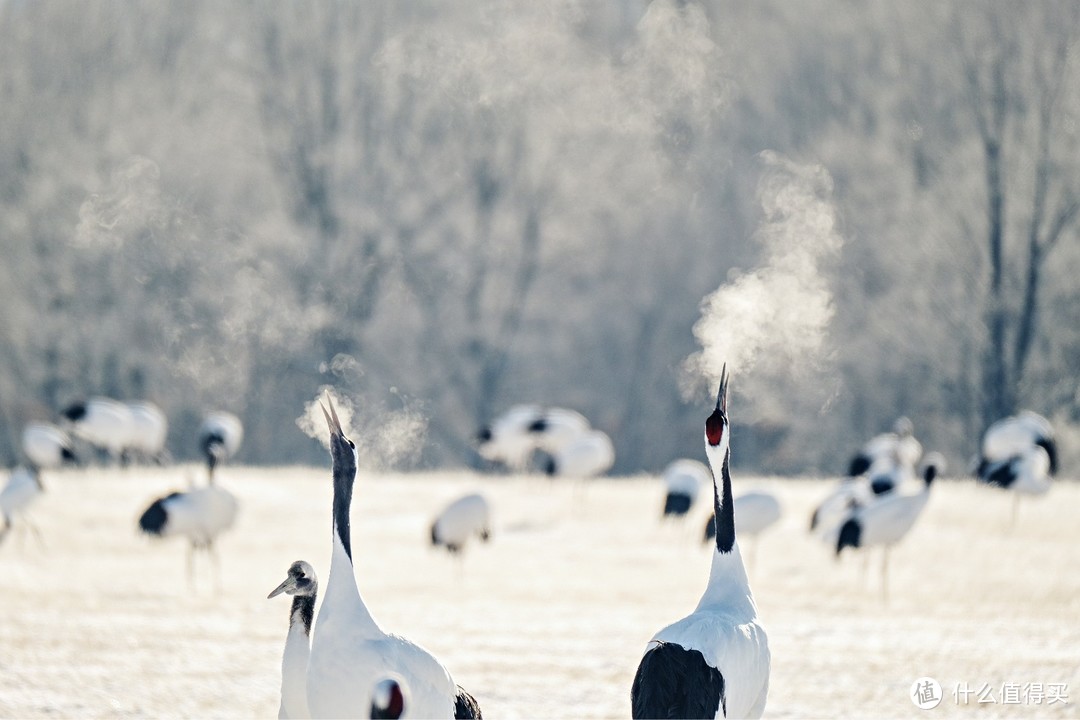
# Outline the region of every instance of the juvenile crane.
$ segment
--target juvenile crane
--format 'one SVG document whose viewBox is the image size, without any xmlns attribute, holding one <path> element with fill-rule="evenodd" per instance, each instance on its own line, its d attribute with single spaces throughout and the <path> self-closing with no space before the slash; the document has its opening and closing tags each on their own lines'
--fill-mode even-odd
<svg viewBox="0 0 1080 720">
<path fill-rule="evenodd" d="M 307 702 L 306 683 L 310 650 L 310 637 L 318 589 L 317 577 L 312 566 L 305 561 L 300 560 L 293 563 L 288 569 L 287 578 L 268 595 L 268 600 L 284 593 L 293 597 L 289 618 L 289 627 L 282 659 L 282 672 L 281 695 L 278 718 L 294 720 L 311 717 Z"/>
<path fill-rule="evenodd" d="M 345 436 L 333 404 L 329 401 L 329 410 L 322 408 L 329 427 L 333 485 L 332 520 L 332 554 L 329 578 L 313 635 L 307 680 L 308 705 L 313 717 L 356 718 L 370 715 L 372 687 L 390 672 L 403 678 L 410 691 L 409 715 L 424 718 L 464 718 L 481 717 L 475 700 L 455 684 L 446 668 L 425 649 L 401 637 L 384 632 L 371 615 L 357 588 L 352 559 L 350 511 L 357 464 L 356 445 Z"/>
<path fill-rule="evenodd" d="M 713 477 L 716 536 L 709 582 L 697 607 L 690 615 L 659 631 L 653 638 L 638 667 L 631 691 L 631 708 L 633 718 L 681 718 L 760 717 L 764 711 L 768 690 L 771 659 L 766 632 L 757 619 L 757 611 L 737 541 L 730 473 L 730 427 L 727 415 L 727 378 L 726 367 L 721 377 L 716 407 L 705 423 L 706 451 Z"/>
</svg>

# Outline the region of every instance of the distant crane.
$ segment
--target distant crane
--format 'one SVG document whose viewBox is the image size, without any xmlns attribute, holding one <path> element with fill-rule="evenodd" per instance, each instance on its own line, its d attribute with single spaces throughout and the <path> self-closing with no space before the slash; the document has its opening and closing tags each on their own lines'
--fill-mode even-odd
<svg viewBox="0 0 1080 720">
<path fill-rule="evenodd" d="M 187 566 L 189 582 L 194 582 L 194 559 L 197 551 L 204 550 L 215 565 L 215 579 L 220 583 L 220 571 L 214 543 L 217 537 L 233 527 L 238 511 L 238 502 L 234 495 L 215 483 L 215 468 L 222 459 L 230 456 L 238 448 L 242 431 L 236 417 L 221 413 L 207 419 L 200 430 L 199 444 L 206 454 L 208 468 L 207 485 L 184 492 L 176 491 L 154 501 L 139 518 L 139 527 L 145 533 L 156 537 L 184 536 L 189 542 Z M 235 421 L 235 427 L 226 430 L 228 417 Z M 219 421 L 222 417 L 227 421 L 223 425 Z"/>
<path fill-rule="evenodd" d="M 111 462 L 121 463 L 131 440 L 133 420 L 130 408 L 124 403 L 105 397 L 94 397 L 84 402 L 77 402 L 68 406 L 61 414 L 70 423 L 72 434 L 106 453 Z"/>
<path fill-rule="evenodd" d="M 503 465 L 513 472 L 522 472 L 527 469 L 535 449 L 535 439 L 529 428 L 542 417 L 543 411 L 538 405 L 514 405 L 492 423 L 481 428 L 477 436 L 477 453 L 487 461 Z"/>
<path fill-rule="evenodd" d="M 711 476 L 707 467 L 699 461 L 685 458 L 675 460 L 667 465 L 662 474 L 666 489 L 666 493 L 663 511 L 663 517 L 681 517 L 686 516 L 696 500 L 700 487 L 711 483 Z"/>
<path fill-rule="evenodd" d="M 730 450 L 730 427 L 727 415 L 727 378 L 726 367 L 721 377 L 716 408 L 705 423 L 706 451 L 713 477 L 716 543 L 708 585 L 695 611 L 688 616 L 659 631 L 653 638 L 638 667 L 631 691 L 631 710 L 633 718 L 698 718 L 739 717 L 758 718 L 763 714 L 767 698 L 771 661 L 766 632 L 757 619 L 757 611 L 736 538 L 736 526 L 729 468 Z"/>
<path fill-rule="evenodd" d="M 1047 419 L 1031 411 L 1023 411 L 1017 415 L 1005 418 L 992 424 L 984 435 L 975 473 L 978 483 L 1013 491 L 1012 523 L 1015 524 L 1021 495 L 1041 495 L 1046 493 L 1057 470 L 1058 455 L 1052 427 Z"/>
<path fill-rule="evenodd" d="M 145 400 L 126 403 L 130 419 L 129 437 L 123 452 L 125 460 L 149 463 L 163 464 L 167 461 L 166 443 L 168 431 L 168 423 L 166 415 L 156 404 Z"/>
<path fill-rule="evenodd" d="M 545 469 L 548 475 L 576 478 L 588 478 L 601 475 L 611 469 L 615 461 L 614 447 L 609 436 L 601 430 L 590 430 L 561 446 L 557 452 L 551 457 Z"/>
<path fill-rule="evenodd" d="M 399 636 L 385 633 L 373 619 L 358 591 L 352 559 L 350 509 L 357 464 L 356 445 L 345 436 L 333 405 L 329 400 L 329 410 L 322 408 L 330 431 L 333 486 L 332 519 L 332 557 L 328 583 L 313 634 L 307 681 L 308 705 L 314 717 L 356 717 L 370 709 L 372 687 L 390 671 L 403 678 L 410 692 L 410 713 L 418 717 L 481 717 L 474 699 L 455 684 L 446 668 L 427 651 Z"/>
<path fill-rule="evenodd" d="M 318 581 L 313 567 L 307 561 L 297 560 L 289 567 L 286 579 L 268 594 L 268 600 L 284 593 L 293 597 L 289 618 L 289 627 L 282 659 L 282 672 L 281 695 L 278 718 L 285 719 L 311 718 L 307 701 L 306 685 L 308 665 L 310 654 L 310 637 L 318 589 Z"/>
<path fill-rule="evenodd" d="M 31 423 L 24 428 L 22 436 L 22 446 L 23 452 L 30 464 L 37 469 L 51 469 L 60 467 L 65 464 L 73 464 L 78 462 L 71 439 L 63 429 L 50 423 Z"/>
<path fill-rule="evenodd" d="M 40 531 L 26 516 L 27 509 L 38 500 L 44 491 L 39 470 L 35 467 L 17 466 L 11 473 L 6 484 L 0 492 L 0 514 L 5 522 L 0 532 L 0 544 L 4 540 L 12 528 L 16 518 L 21 518 L 22 523 L 31 531 L 40 544 L 42 541 Z"/>
<path fill-rule="evenodd" d="M 206 458 L 211 476 L 218 465 L 233 458 L 240 448 L 244 436 L 243 426 L 239 418 L 234 414 L 223 411 L 219 411 L 210 414 L 205 417 L 199 429 L 199 446 Z"/>
<path fill-rule="evenodd" d="M 913 471 L 923 454 L 922 446 L 913 434 L 913 424 L 908 417 L 900 417 L 895 422 L 892 432 L 879 434 L 866 443 L 849 463 L 848 476 L 853 477 L 869 474 L 872 482 L 875 476 L 875 470 L 887 471 L 895 467 L 906 468 Z"/>
<path fill-rule="evenodd" d="M 931 453 L 924 459 L 922 474 L 924 483 L 921 490 L 913 494 L 894 493 L 872 501 L 868 504 L 854 507 L 838 526 L 830 532 L 829 538 L 834 544 L 838 558 L 845 548 L 861 549 L 876 546 L 883 546 L 882 567 L 882 587 L 883 597 L 888 597 L 888 555 L 891 548 L 906 536 L 922 513 L 928 501 L 932 483 L 945 467 L 944 458 L 938 453 Z"/>
<path fill-rule="evenodd" d="M 435 519 L 431 527 L 431 542 L 434 547 L 442 546 L 453 555 L 461 552 L 470 538 L 475 536 L 485 543 L 491 536 L 491 509 L 488 500 L 480 493 L 472 493 L 456 499 L 444 508 Z"/>
</svg>

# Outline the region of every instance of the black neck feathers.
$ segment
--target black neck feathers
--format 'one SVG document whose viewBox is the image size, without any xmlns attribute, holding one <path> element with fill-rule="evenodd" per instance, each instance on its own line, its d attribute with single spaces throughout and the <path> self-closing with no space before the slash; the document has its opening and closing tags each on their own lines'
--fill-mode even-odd
<svg viewBox="0 0 1080 720">
<path fill-rule="evenodd" d="M 296 595 L 293 597 L 290 616 L 290 628 L 294 622 L 299 622 L 303 623 L 304 631 L 306 635 L 310 636 L 313 620 L 316 596 L 312 594 L 310 595 Z"/>
<path fill-rule="evenodd" d="M 351 448 L 345 444 L 344 440 L 340 436 L 332 439 L 333 443 L 340 443 L 342 451 L 334 453 L 333 477 L 333 527 L 345 550 L 348 557 L 352 561 L 351 547 L 350 510 L 356 470 Z"/>
<path fill-rule="evenodd" d="M 714 512 L 715 510 L 716 540 L 717 550 L 722 553 L 731 552 L 735 541 L 735 532 L 733 502 L 729 466 L 730 448 L 724 454 L 721 472 L 722 477 L 720 489 L 715 493 Z M 715 486 L 716 480 L 714 475 L 714 490 L 718 490 Z"/>
</svg>

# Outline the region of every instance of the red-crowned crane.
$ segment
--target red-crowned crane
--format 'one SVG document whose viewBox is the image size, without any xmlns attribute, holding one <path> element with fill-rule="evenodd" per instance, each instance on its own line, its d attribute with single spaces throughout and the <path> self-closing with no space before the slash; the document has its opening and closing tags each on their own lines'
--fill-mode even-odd
<svg viewBox="0 0 1080 720">
<path fill-rule="evenodd" d="M 125 460 L 146 463 L 164 464 L 167 460 L 166 443 L 168 431 L 168 422 L 165 413 L 155 403 L 144 401 L 126 402 L 131 422 L 128 441 L 124 451 Z"/>
<path fill-rule="evenodd" d="M 130 409 L 126 404 L 106 397 L 94 397 L 84 402 L 77 402 L 70 405 L 62 412 L 62 416 L 70 423 L 72 434 L 106 453 L 110 461 L 119 463 L 123 461 L 125 451 L 130 443 L 133 421 Z"/>
<path fill-rule="evenodd" d="M 522 472 L 527 469 L 535 448 L 535 439 L 529 429 L 534 423 L 542 417 L 542 409 L 536 405 L 515 405 L 489 425 L 482 428 L 477 435 L 477 451 L 480 456 L 489 462 L 502 465 L 513 472 Z"/>
<path fill-rule="evenodd" d="M 472 493 L 461 497 L 448 504 L 437 516 L 432 524 L 430 532 L 432 545 L 436 547 L 443 546 L 450 554 L 459 554 L 463 549 L 470 538 L 477 537 L 485 543 L 489 540 L 491 533 L 491 509 L 488 500 L 480 493 Z"/>
<path fill-rule="evenodd" d="M 216 483 L 215 469 L 219 462 L 228 457 L 238 449 L 242 431 L 237 418 L 226 413 L 209 416 L 200 429 L 199 445 L 206 455 L 208 468 L 207 485 L 182 492 L 176 491 L 154 501 L 140 516 L 139 527 L 144 533 L 158 537 L 183 536 L 189 540 L 187 567 L 189 582 L 194 582 L 194 559 L 197 551 L 204 550 L 214 564 L 216 581 L 220 584 L 220 575 L 214 543 L 217 537 L 233 527 L 238 511 L 238 503 L 234 495 Z"/>
<path fill-rule="evenodd" d="M 861 549 L 878 546 L 883 547 L 882 572 L 882 587 L 883 597 L 887 598 L 888 592 L 887 574 L 889 550 L 906 536 L 921 515 L 928 501 L 932 482 L 944 471 L 945 459 L 938 453 L 928 453 L 922 464 L 923 487 L 917 492 L 912 494 L 894 493 L 872 500 L 867 504 L 853 507 L 848 514 L 829 534 L 829 539 L 834 545 L 837 558 L 846 548 Z"/>
<path fill-rule="evenodd" d="M 20 519 L 22 523 L 37 539 L 41 544 L 41 534 L 37 528 L 26 516 L 27 509 L 37 501 L 44 491 L 39 470 L 35 467 L 18 466 L 12 470 L 6 483 L 0 493 L 0 516 L 5 524 L 0 529 L 0 543 L 4 540 L 14 525 L 16 519 Z"/>
<path fill-rule="evenodd" d="M 1012 521 L 1015 525 L 1021 495 L 1042 495 L 1048 491 L 1053 477 L 1057 472 L 1058 456 L 1052 427 L 1047 419 L 1031 411 L 1023 411 L 1017 415 L 1001 419 L 990 426 L 984 435 L 975 473 L 978 483 L 1007 490 L 1013 492 Z"/>
<path fill-rule="evenodd" d="M 736 538 L 736 526 L 729 468 L 730 454 L 730 426 L 727 415 L 727 369 L 722 374 L 716 407 L 705 423 L 706 452 L 713 475 L 714 511 L 717 531 L 709 582 L 695 612 L 657 632 L 640 662 L 631 690 L 631 709 L 633 718 L 758 718 L 763 714 L 768 692 L 771 659 L 766 632 L 758 620 L 757 611 Z"/>
<path fill-rule="evenodd" d="M 666 489 L 663 516 L 682 517 L 686 515 L 694 504 L 700 488 L 712 482 L 708 467 L 696 460 L 683 458 L 673 461 L 667 465 L 662 474 Z"/>
<path fill-rule="evenodd" d="M 218 465 L 229 460 L 235 456 L 239 449 L 243 439 L 243 426 L 239 418 L 234 414 L 223 411 L 219 411 L 207 415 L 200 426 L 198 436 L 199 447 L 206 458 L 211 475 Z"/>
<path fill-rule="evenodd" d="M 78 462 L 71 439 L 63 429 L 50 423 L 31 423 L 24 428 L 22 436 L 22 446 L 23 452 L 30 464 L 38 469 L 51 469 L 58 468 L 65 464 L 73 464 Z"/>
<path fill-rule="evenodd" d="M 561 446 L 558 451 L 551 456 L 545 469 L 548 475 L 582 479 L 601 475 L 611 469 L 615 461 L 614 447 L 609 436 L 601 430 L 590 430 Z"/>
<path fill-rule="evenodd" d="M 354 443 L 345 435 L 330 398 L 328 411 L 324 406 L 323 412 L 329 427 L 333 485 L 332 518 L 332 555 L 329 577 L 313 634 L 307 679 L 308 706 L 314 718 L 353 718 L 370 716 L 372 688 L 388 673 L 394 673 L 404 679 L 410 694 L 409 714 L 422 718 L 479 717 L 479 709 L 471 696 L 455 684 L 446 668 L 425 649 L 401 637 L 384 632 L 371 615 L 357 588 L 352 557 L 350 510 L 357 465 L 357 452 Z"/>
</svg>

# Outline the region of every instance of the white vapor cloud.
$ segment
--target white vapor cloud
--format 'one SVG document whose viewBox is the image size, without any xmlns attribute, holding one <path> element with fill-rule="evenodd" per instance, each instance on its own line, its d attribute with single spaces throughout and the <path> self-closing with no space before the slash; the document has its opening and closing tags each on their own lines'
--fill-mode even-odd
<svg viewBox="0 0 1080 720">
<path fill-rule="evenodd" d="M 832 201 L 832 179 L 822 166 L 797 164 L 772 152 L 761 154 L 765 167 L 757 192 L 763 216 L 755 236 L 764 249 L 762 266 L 748 272 L 738 273 L 702 301 L 702 315 L 692 330 L 702 349 L 688 358 L 684 368 L 695 386 L 704 381 L 714 386 L 725 363 L 731 373 L 743 376 L 783 372 L 789 375 L 816 369 L 825 354 L 828 325 L 834 313 L 832 295 L 823 269 L 838 252 L 844 242 L 837 229 L 837 216 Z"/>
<path fill-rule="evenodd" d="M 91 194 L 81 206 L 74 242 L 77 246 L 89 246 L 93 245 L 118 246 L 127 240 L 132 232 L 151 222 L 161 206 L 160 187 L 160 169 L 154 161 L 142 156 L 132 156 L 114 171 L 107 186 L 98 193 Z"/>
<path fill-rule="evenodd" d="M 324 386 L 313 400 L 305 405 L 303 413 L 296 420 L 297 426 L 308 436 L 318 441 L 329 450 L 329 431 L 320 404 L 329 408 L 327 397 L 333 402 L 344 432 L 357 446 L 359 466 L 367 469 L 382 470 L 413 463 L 418 459 L 425 440 L 428 421 L 416 404 L 404 401 L 400 410 L 387 410 L 378 403 L 360 403 L 358 407 L 348 396 L 329 386 Z M 396 388 L 391 388 L 391 392 L 397 396 Z"/>
</svg>

